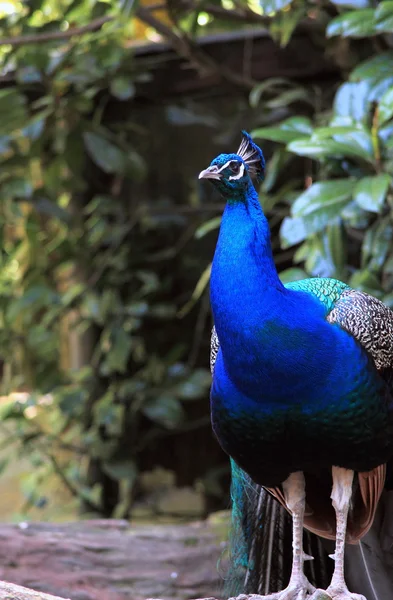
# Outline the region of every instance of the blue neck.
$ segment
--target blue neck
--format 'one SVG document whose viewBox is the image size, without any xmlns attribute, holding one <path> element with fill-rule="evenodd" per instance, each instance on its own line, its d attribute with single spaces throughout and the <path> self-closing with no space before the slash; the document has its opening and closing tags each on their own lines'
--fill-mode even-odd
<svg viewBox="0 0 393 600">
<path fill-rule="evenodd" d="M 279 279 L 273 260 L 268 222 L 260 206 L 256 190 L 251 183 L 243 193 L 244 197 L 228 202 L 224 212 L 218 241 L 213 262 L 211 278 L 211 301 L 214 320 L 222 347 L 225 351 L 226 337 L 230 345 L 235 332 L 258 323 L 260 327 L 275 297 L 286 291 Z"/>
</svg>

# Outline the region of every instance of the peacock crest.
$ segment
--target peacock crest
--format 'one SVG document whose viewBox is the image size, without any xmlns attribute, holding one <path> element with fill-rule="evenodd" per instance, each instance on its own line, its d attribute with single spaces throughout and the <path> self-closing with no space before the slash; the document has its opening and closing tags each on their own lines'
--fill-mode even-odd
<svg viewBox="0 0 393 600">
<path fill-rule="evenodd" d="M 251 137 L 244 129 L 242 132 L 243 137 L 237 153 L 248 167 L 248 171 L 251 177 L 255 177 L 258 181 L 263 178 L 265 167 L 265 160 L 261 150 L 253 141 Z"/>
</svg>

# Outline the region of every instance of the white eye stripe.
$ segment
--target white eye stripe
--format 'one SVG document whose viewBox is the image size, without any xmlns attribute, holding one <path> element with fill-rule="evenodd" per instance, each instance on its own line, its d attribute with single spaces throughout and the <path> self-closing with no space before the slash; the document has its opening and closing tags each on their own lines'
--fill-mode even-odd
<svg viewBox="0 0 393 600">
<path fill-rule="evenodd" d="M 226 163 L 217 171 L 218 173 L 222 171 L 226 168 L 231 164 L 232 160 L 231 160 Z"/>
<path fill-rule="evenodd" d="M 241 164 L 240 167 L 239 173 L 233 176 L 231 176 L 230 175 L 229 180 L 237 180 L 243 177 L 244 171 L 244 164 Z"/>
</svg>

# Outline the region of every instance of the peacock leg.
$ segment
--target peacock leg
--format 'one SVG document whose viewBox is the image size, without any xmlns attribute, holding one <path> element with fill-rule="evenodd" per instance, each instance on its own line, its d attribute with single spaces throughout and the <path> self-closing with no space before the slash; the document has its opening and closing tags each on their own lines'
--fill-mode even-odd
<svg viewBox="0 0 393 600">
<path fill-rule="evenodd" d="M 312 557 L 305 557 L 303 550 L 303 523 L 305 507 L 305 479 L 302 472 L 295 472 L 289 476 L 287 480 L 283 483 L 283 490 L 287 506 L 292 515 L 293 523 L 293 556 L 292 569 L 289 583 L 287 587 L 282 591 L 265 596 L 253 595 L 249 598 L 256 600 L 305 600 L 315 589 L 310 583 L 304 574 L 303 567 L 305 558 L 309 559 Z"/>
<path fill-rule="evenodd" d="M 332 557 L 335 561 L 334 571 L 331 582 L 326 592 L 331 600 L 366 600 L 364 596 L 349 592 L 344 577 L 344 559 L 345 543 L 349 506 L 352 494 L 352 487 L 354 471 L 338 467 L 332 467 L 333 485 L 331 497 L 333 506 L 336 514 L 336 544 L 335 553 Z M 316 591 L 315 599 L 317 599 L 319 590 Z M 313 600 L 314 596 L 313 597 L 309 600 Z"/>
</svg>

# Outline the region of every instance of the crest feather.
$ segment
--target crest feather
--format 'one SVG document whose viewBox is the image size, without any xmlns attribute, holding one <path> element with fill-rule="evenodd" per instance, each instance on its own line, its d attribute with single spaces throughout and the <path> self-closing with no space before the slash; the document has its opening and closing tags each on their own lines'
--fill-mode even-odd
<svg viewBox="0 0 393 600">
<path fill-rule="evenodd" d="M 263 179 L 265 167 L 265 160 L 261 150 L 253 141 L 251 137 L 244 129 L 242 132 L 243 137 L 237 153 L 247 165 L 250 176 L 256 177 L 259 180 Z"/>
</svg>

